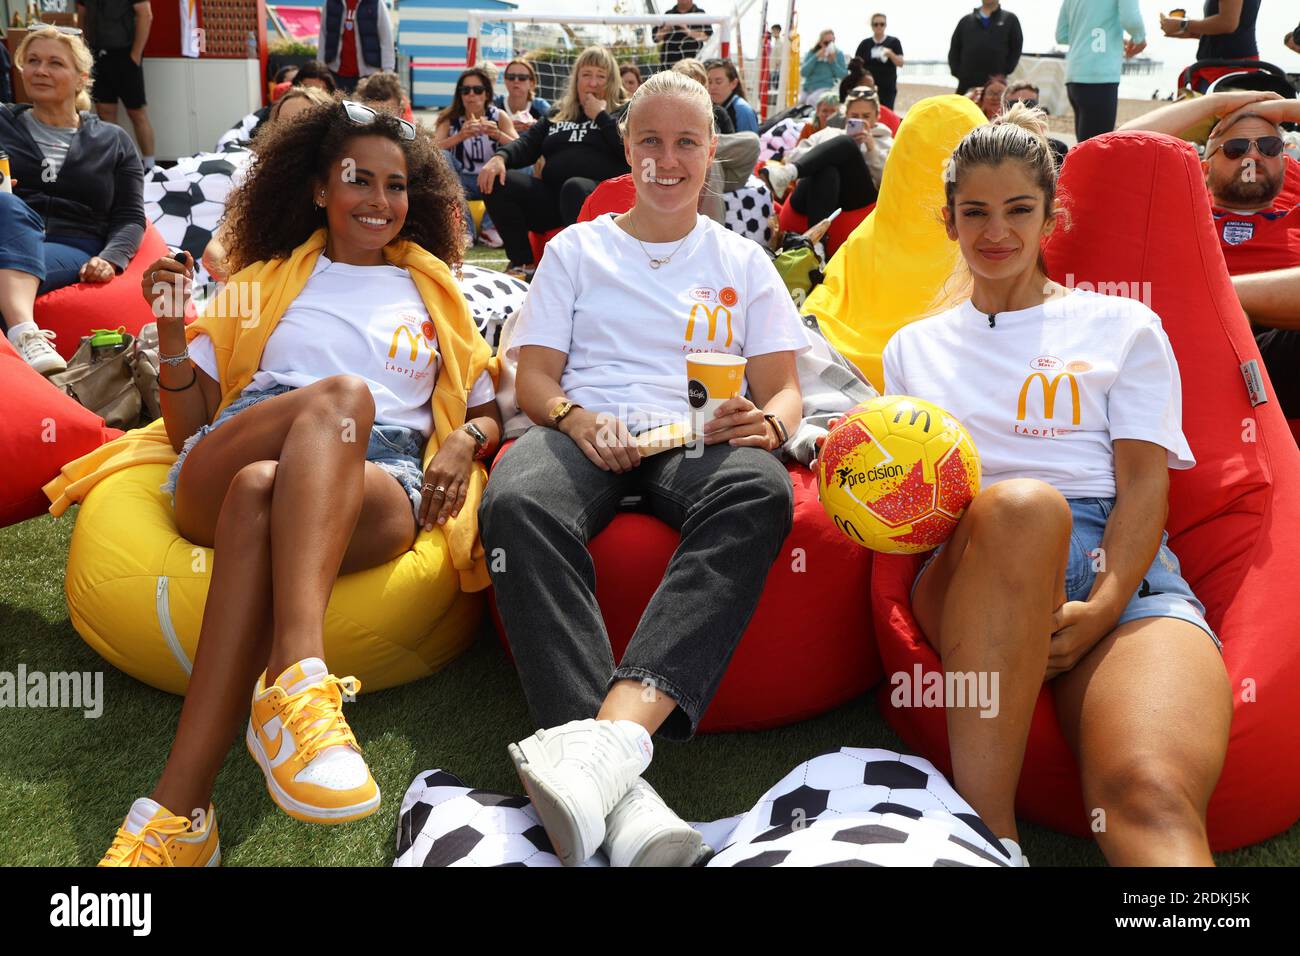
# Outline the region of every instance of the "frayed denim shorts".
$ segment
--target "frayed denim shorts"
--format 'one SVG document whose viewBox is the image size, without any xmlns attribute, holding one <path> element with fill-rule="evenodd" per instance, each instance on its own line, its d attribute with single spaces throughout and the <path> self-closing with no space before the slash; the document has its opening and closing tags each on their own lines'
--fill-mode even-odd
<svg viewBox="0 0 1300 956">
<path fill-rule="evenodd" d="M 414 516 L 418 518 L 425 472 L 421 464 L 426 438 L 421 432 L 403 426 L 391 425 L 374 425 L 369 438 L 366 460 L 372 462 L 389 474 L 400 484 L 412 503 Z M 247 389 L 234 401 L 221 412 L 212 424 L 203 426 L 186 440 L 162 487 L 171 497 L 174 506 L 176 487 L 181 468 L 190 451 L 209 433 L 240 412 L 261 402 L 293 390 L 293 386 L 275 385 L 268 389 L 258 391 Z"/>
<path fill-rule="evenodd" d="M 1137 590 L 1116 622 L 1116 626 L 1138 619 L 1165 617 L 1186 621 L 1205 631 L 1221 653 L 1223 644 L 1205 621 L 1205 609 L 1181 575 L 1178 559 L 1167 546 L 1168 534 L 1163 531 L 1160 548 Z M 1096 577 L 1095 560 L 1114 502 L 1114 498 L 1067 499 L 1073 518 L 1069 558 L 1065 581 L 1066 601 L 1086 601 Z M 940 545 L 927 556 L 912 585 L 912 593 L 925 570 L 941 552 L 945 545 Z"/>
</svg>

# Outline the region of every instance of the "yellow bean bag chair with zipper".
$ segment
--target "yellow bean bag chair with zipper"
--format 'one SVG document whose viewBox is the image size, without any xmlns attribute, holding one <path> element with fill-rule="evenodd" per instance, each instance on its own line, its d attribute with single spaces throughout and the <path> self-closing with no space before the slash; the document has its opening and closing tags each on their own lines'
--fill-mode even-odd
<svg viewBox="0 0 1300 956">
<path fill-rule="evenodd" d="M 85 641 L 113 666 L 152 686 L 177 694 L 185 693 L 196 649 L 213 563 L 213 550 L 192 545 L 177 530 L 169 497 L 162 489 L 169 465 L 142 463 L 107 476 L 92 488 L 80 505 L 68 558 L 65 590 L 71 621 Z M 338 578 L 325 616 L 325 660 L 333 673 L 357 675 L 367 693 L 426 677 L 461 654 L 477 636 L 484 608 L 485 591 L 464 592 L 450 558 L 442 531 L 420 532 L 413 548 L 387 564 Z"/>
</svg>

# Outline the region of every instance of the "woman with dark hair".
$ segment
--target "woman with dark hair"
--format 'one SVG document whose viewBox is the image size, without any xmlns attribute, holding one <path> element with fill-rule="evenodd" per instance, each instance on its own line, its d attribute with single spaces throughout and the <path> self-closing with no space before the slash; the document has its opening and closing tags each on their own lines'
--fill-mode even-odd
<svg viewBox="0 0 1300 956">
<path fill-rule="evenodd" d="M 309 61 L 299 66 L 291 81 L 292 86 L 315 86 L 332 95 L 337 89 L 337 84 L 334 76 L 324 64 L 318 61 Z"/>
<path fill-rule="evenodd" d="M 508 271 L 521 272 L 535 260 L 528 232 L 543 232 L 574 223 L 583 203 L 599 182 L 628 172 L 617 121 L 627 97 L 619 81 L 618 63 L 604 47 L 588 47 L 575 60 L 564 96 L 555 110 L 532 126 L 525 135 L 500 147 L 479 172 L 478 184 L 485 197 L 488 212 L 499 230 L 509 259 Z M 540 179 L 522 171 L 542 157 L 546 160 Z"/>
<path fill-rule="evenodd" d="M 487 585 L 477 538 L 476 503 L 485 476 L 479 463 L 500 437 L 487 345 L 478 334 L 448 264 L 459 261 L 458 184 L 429 136 L 407 122 L 343 100 L 267 129 L 246 179 L 228 201 L 231 279 L 203 317 L 184 325 L 193 263 L 159 258 L 143 276 L 142 289 L 159 314 L 162 407 L 166 438 L 179 455 L 169 477 L 178 529 L 193 544 L 213 547 L 216 555 L 194 665 L 170 756 L 151 797 L 136 799 L 101 864 L 110 866 L 215 865 L 220 856 L 211 798 L 216 776 L 240 727 L 276 805 L 300 820 L 337 824 L 375 813 L 381 797 L 342 711 L 343 696 L 359 689 L 356 679 L 333 676 L 322 659 L 325 608 L 338 575 L 379 566 L 410 548 L 420 530 L 440 529 L 465 588 Z M 164 436 L 141 430 L 122 437 L 122 453 Z"/>
<path fill-rule="evenodd" d="M 839 101 L 843 104 L 851 90 L 864 86 L 875 88 L 875 81 L 864 60 L 858 57 L 854 57 L 847 62 L 847 74 L 839 83 Z"/>
<path fill-rule="evenodd" d="M 50 344 L 55 334 L 36 326 L 34 304 L 40 294 L 75 283 L 104 284 L 125 270 L 138 249 L 146 227 L 142 200 L 143 168 L 135 147 L 121 127 L 100 120 L 91 109 L 90 91 L 93 56 L 80 37 L 49 26 L 28 32 L 16 50 L 16 62 L 32 104 L 0 105 L 0 149 L 8 154 L 14 184 L 12 192 L 0 192 L 0 327 L 25 361 L 43 375 L 63 371 L 67 365 Z"/>
<path fill-rule="evenodd" d="M 728 59 L 711 59 L 704 63 L 707 76 L 707 87 L 713 102 L 725 109 L 732 121 L 735 132 L 749 132 L 758 133 L 759 127 L 757 116 L 751 105 L 746 101 L 744 87 L 734 63 Z"/>
<path fill-rule="evenodd" d="M 467 200 L 480 200 L 486 197 L 478 182 L 479 173 L 497 150 L 519 138 L 508 112 L 494 103 L 491 78 L 484 68 L 474 67 L 463 71 L 456 81 L 456 93 L 450 105 L 440 112 L 435 125 L 434 138 L 459 178 Z M 487 245 L 498 249 L 502 243 L 500 236 L 488 221 L 484 223 L 479 234 Z M 474 239 L 473 217 L 465 214 L 466 227 L 471 243 Z"/>
<path fill-rule="evenodd" d="M 886 162 L 893 143 L 889 129 L 879 121 L 880 107 L 876 91 L 870 87 L 860 87 L 850 93 L 846 104 L 844 128 L 828 127 L 799 142 L 784 161 L 768 161 L 760 172 L 776 199 L 781 200 L 789 194 L 794 210 L 806 216 L 810 225 L 820 222 L 838 208 L 846 210 L 867 207 L 876 201 Z"/>
<path fill-rule="evenodd" d="M 507 63 L 503 73 L 507 93 L 495 96 L 495 104 L 507 112 L 514 123 L 516 131 L 521 135 L 536 122 L 544 118 L 551 108 L 549 102 L 536 94 L 538 83 L 538 76 L 532 63 L 525 59 L 515 59 Z"/>
<path fill-rule="evenodd" d="M 626 94 L 630 97 L 643 82 L 640 68 L 636 64 L 630 63 L 625 63 L 620 66 L 619 72 L 621 84 Z"/>
<path fill-rule="evenodd" d="M 1165 539 L 1170 471 L 1196 464 L 1182 430 L 1180 371 L 1159 316 L 1133 299 L 1064 288 L 1046 275 L 1041 244 L 1058 224 L 1057 171 L 1043 112 L 1017 105 L 961 140 L 945 167 L 943 219 L 971 293 L 959 306 L 903 326 L 883 349 L 885 393 L 917 396 L 939 404 L 967 427 L 979 451 L 982 485 L 948 541 L 929 555 L 912 586 L 912 611 L 947 672 L 1000 674 L 999 707 L 994 715 L 951 701 L 946 709 L 955 786 L 1002 843 L 1010 865 L 1024 865 L 1013 807 L 1032 717 L 1045 681 L 1053 690 L 1055 717 L 1079 765 L 1083 805 L 1104 823 L 1094 834 L 1109 863 L 1118 866 L 1213 866 L 1205 825 L 1207 806 L 1224 763 L 1234 708 L 1219 643 Z"/>
</svg>

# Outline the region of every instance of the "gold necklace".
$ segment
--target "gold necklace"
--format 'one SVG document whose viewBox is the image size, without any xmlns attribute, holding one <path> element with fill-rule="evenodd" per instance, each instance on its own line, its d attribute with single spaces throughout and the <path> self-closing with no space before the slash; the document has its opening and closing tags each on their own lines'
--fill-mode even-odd
<svg viewBox="0 0 1300 956">
<path fill-rule="evenodd" d="M 668 255 L 660 257 L 651 256 L 640 239 L 635 232 L 631 233 L 638 243 L 644 253 L 647 257 L 651 268 L 657 270 L 663 265 L 669 262 L 674 255 L 679 251 L 690 234 L 690 230 L 688 233 Z"/>
</svg>

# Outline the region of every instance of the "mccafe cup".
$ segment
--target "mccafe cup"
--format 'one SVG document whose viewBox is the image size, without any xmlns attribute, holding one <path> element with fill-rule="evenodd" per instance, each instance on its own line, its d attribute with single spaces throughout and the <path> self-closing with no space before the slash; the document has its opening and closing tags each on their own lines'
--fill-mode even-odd
<svg viewBox="0 0 1300 956">
<path fill-rule="evenodd" d="M 687 396 L 690 409 L 690 422 L 692 430 L 697 434 L 701 433 L 702 426 L 713 417 L 718 407 L 727 400 L 740 395 L 746 367 L 746 359 L 742 356 L 720 353 L 694 353 L 687 356 Z"/>
</svg>

